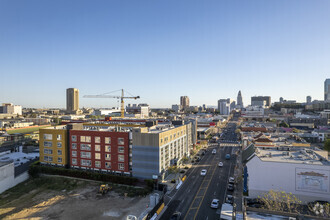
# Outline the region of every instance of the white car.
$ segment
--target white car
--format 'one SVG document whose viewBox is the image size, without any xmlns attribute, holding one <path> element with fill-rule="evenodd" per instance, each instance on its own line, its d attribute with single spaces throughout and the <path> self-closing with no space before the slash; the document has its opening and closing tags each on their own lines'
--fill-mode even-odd
<svg viewBox="0 0 330 220">
<path fill-rule="evenodd" d="M 235 181 L 234 177 L 230 177 L 229 179 L 229 183 L 233 184 Z"/>
<path fill-rule="evenodd" d="M 223 167 L 223 163 L 221 162 L 219 162 L 218 165 L 219 167 Z"/>
<path fill-rule="evenodd" d="M 217 199 L 213 199 L 211 203 L 211 208 L 218 208 L 219 204 L 219 200 Z"/>
<path fill-rule="evenodd" d="M 208 170 L 205 169 L 201 170 L 201 174 L 200 172 L 201 176 L 205 176 L 207 172 L 207 171 Z"/>
<path fill-rule="evenodd" d="M 216 154 L 216 149 L 213 149 L 212 152 L 212 154 Z"/>
</svg>

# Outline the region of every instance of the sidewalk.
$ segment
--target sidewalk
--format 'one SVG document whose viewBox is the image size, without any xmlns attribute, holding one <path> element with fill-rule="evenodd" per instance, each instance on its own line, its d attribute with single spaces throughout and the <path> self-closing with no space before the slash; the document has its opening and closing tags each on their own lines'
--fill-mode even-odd
<svg viewBox="0 0 330 220">
<path fill-rule="evenodd" d="M 242 152 L 240 148 L 237 158 L 237 162 L 234 173 L 236 181 L 236 185 L 234 195 L 234 202 L 236 205 L 236 212 L 242 212 L 243 210 L 243 203 L 242 205 L 243 197 L 243 180 L 242 175 L 243 169 L 241 161 L 241 154 Z"/>
</svg>

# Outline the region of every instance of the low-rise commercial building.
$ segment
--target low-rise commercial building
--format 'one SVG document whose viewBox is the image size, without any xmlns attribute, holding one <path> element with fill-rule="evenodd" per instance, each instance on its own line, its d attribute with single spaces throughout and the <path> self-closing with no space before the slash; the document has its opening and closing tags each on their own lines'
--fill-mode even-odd
<svg viewBox="0 0 330 220">
<path fill-rule="evenodd" d="M 294 194 L 299 199 L 305 203 L 317 200 L 329 201 L 330 195 L 330 164 L 327 152 L 315 149 L 306 149 L 294 150 L 292 147 L 289 151 L 263 147 L 256 148 L 252 143 L 250 146 L 243 151 L 242 159 L 245 164 L 244 189 L 248 191 L 249 197 L 254 198 L 262 197 L 264 193 L 266 193 L 271 190 L 279 191 L 283 191 Z"/>
</svg>

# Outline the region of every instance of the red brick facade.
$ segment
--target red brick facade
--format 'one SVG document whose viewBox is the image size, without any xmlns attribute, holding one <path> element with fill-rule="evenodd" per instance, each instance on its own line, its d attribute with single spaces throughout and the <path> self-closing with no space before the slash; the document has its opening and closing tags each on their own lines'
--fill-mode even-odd
<svg viewBox="0 0 330 220">
<path fill-rule="evenodd" d="M 122 172 L 129 173 L 131 172 L 130 165 L 130 141 L 128 132 L 116 132 L 102 131 L 80 130 L 70 130 L 70 141 L 69 150 L 70 167 L 83 168 L 111 172 Z"/>
</svg>

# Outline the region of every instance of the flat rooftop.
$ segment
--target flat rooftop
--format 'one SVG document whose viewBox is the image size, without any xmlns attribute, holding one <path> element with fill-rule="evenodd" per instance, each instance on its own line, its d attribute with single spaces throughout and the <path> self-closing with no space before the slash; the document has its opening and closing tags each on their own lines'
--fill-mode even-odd
<svg viewBox="0 0 330 220">
<path fill-rule="evenodd" d="M 274 149 L 268 149 L 256 148 L 256 156 L 257 156 L 263 161 L 277 162 L 296 163 L 306 164 L 317 165 L 326 165 L 330 166 L 330 162 L 319 155 L 315 153 L 315 151 L 308 149 L 304 149 L 293 151 L 282 151 Z"/>
</svg>

